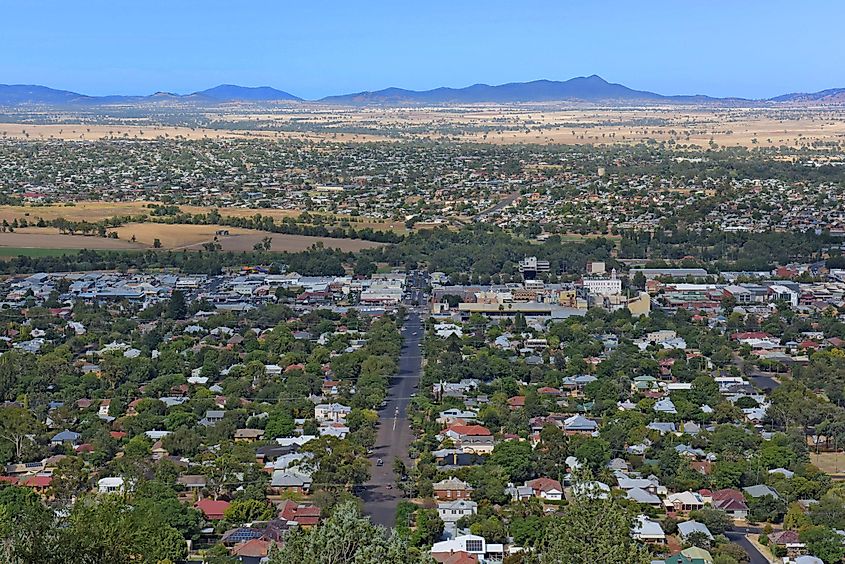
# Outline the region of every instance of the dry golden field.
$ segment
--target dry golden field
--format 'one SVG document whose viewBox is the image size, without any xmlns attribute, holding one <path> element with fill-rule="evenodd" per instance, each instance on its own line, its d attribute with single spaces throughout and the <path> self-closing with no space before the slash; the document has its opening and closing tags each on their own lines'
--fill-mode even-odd
<svg viewBox="0 0 845 564">
<path fill-rule="evenodd" d="M 845 141 L 845 108 L 834 106 L 806 106 L 772 105 L 756 107 L 658 106 L 623 108 L 590 108 L 559 104 L 543 106 L 517 105 L 504 106 L 480 105 L 457 107 L 407 108 L 342 108 L 313 105 L 292 107 L 284 110 L 248 113 L 235 108 L 228 112 L 206 113 L 205 117 L 215 124 L 214 128 L 136 125 L 20 124 L 0 124 L 0 138 L 87 140 L 110 138 L 151 139 L 164 137 L 189 139 L 228 138 L 298 139 L 345 142 L 363 142 L 393 140 L 438 139 L 490 143 L 594 144 L 632 144 L 650 140 L 667 141 L 706 148 L 712 142 L 722 146 L 801 146 L 820 142 Z M 234 129 L 231 124 L 255 123 L 255 129 Z M 270 131 L 274 128 L 288 131 Z"/>
<path fill-rule="evenodd" d="M 143 250 L 153 248 L 155 238 L 159 239 L 163 249 L 182 250 L 203 250 L 203 244 L 217 239 L 224 251 L 253 251 L 254 245 L 266 237 L 271 237 L 271 250 L 295 252 L 305 250 L 318 243 L 326 247 L 352 252 L 383 245 L 382 243 L 353 239 L 342 239 L 273 233 L 256 230 L 234 228 L 223 226 L 144 223 L 133 223 L 111 230 L 118 233 L 118 239 L 93 236 L 62 234 L 55 228 L 26 227 L 10 232 L 0 233 L 0 256 L 14 255 L 17 249 L 48 249 Z M 216 235 L 217 230 L 227 230 L 229 235 Z"/>
<path fill-rule="evenodd" d="M 204 243 L 213 241 L 216 237 L 224 251 L 251 251 L 256 243 L 260 242 L 266 236 L 272 239 L 271 251 L 302 251 L 321 241 L 325 247 L 335 248 L 345 251 L 358 251 L 365 248 L 372 248 L 382 245 L 379 243 L 353 239 L 341 239 L 273 233 L 255 230 L 223 226 L 144 223 L 135 223 L 122 226 L 114 230 L 122 241 L 130 241 L 134 235 L 136 242 L 146 247 L 152 247 L 155 239 L 159 239 L 163 248 L 178 250 L 184 249 L 201 250 Z M 227 230 L 229 235 L 215 235 L 220 230 Z"/>
<path fill-rule="evenodd" d="M 86 221 L 93 222 L 117 216 L 149 214 L 148 202 L 117 202 L 83 201 L 70 206 L 61 204 L 49 205 L 30 205 L 18 206 L 0 205 L 0 222 L 4 219 L 10 222 L 15 219 L 33 221 L 37 218 L 48 220 L 62 218 L 72 221 Z M 251 217 L 258 214 L 280 220 L 286 217 L 298 217 L 301 212 L 297 210 L 290 210 L 266 208 L 217 208 L 221 215 L 227 217 Z M 370 228 L 375 230 L 392 231 L 402 234 L 408 232 L 405 223 L 370 220 L 363 218 L 350 218 L 339 216 L 332 219 L 349 221 L 352 228 L 359 229 Z M 180 209 L 184 212 L 193 214 L 209 212 L 212 208 L 208 207 L 181 205 Z"/>
<path fill-rule="evenodd" d="M 144 249 L 145 245 L 132 243 L 124 240 L 92 236 L 61 234 L 55 228 L 23 228 L 11 233 L 0 233 L 0 248 L 11 248 L 34 249 L 42 248 L 57 249 L 138 250 Z"/>
</svg>

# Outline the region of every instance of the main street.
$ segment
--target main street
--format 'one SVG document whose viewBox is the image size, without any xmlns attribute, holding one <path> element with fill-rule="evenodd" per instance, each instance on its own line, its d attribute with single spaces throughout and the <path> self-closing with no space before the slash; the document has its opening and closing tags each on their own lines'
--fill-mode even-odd
<svg viewBox="0 0 845 564">
<path fill-rule="evenodd" d="M 393 460 L 398 458 L 411 465 L 408 450 L 413 438 L 407 415 L 407 410 L 412 396 L 416 393 L 421 372 L 422 356 L 421 345 L 424 333 L 424 328 L 421 313 L 425 309 L 411 308 L 402 329 L 403 343 L 398 364 L 398 372 L 391 380 L 385 405 L 379 412 L 379 424 L 376 441 L 371 457 L 371 477 L 359 495 L 364 501 L 364 510 L 375 523 L 390 527 L 394 525 L 397 506 L 402 496 L 399 488 L 395 486 L 395 476 L 393 470 Z M 412 289 L 408 301 L 424 302 L 423 290 L 426 277 L 413 272 L 410 280 Z"/>
</svg>

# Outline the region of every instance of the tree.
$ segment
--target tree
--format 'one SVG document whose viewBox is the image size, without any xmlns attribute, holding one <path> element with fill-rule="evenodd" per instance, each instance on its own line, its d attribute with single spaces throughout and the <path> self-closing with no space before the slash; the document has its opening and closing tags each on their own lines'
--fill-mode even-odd
<svg viewBox="0 0 845 564">
<path fill-rule="evenodd" d="M 507 540 L 507 529 L 501 519 L 495 515 L 491 515 L 485 519 L 477 519 L 470 527 L 470 533 L 485 537 L 489 542 L 500 543 L 505 543 Z"/>
<path fill-rule="evenodd" d="M 436 509 L 420 509 L 415 512 L 415 528 L 411 536 L 410 543 L 414 546 L 430 546 L 439 539 L 443 532 L 444 528 L 444 524 L 440 517 Z"/>
<path fill-rule="evenodd" d="M 142 458 L 148 456 L 151 451 L 151 445 L 149 440 L 143 435 L 137 435 L 129 440 L 123 449 L 127 457 Z"/>
<path fill-rule="evenodd" d="M 510 533 L 513 537 L 516 544 L 523 547 L 533 547 L 541 541 L 545 534 L 546 528 L 548 521 L 541 516 L 533 515 L 525 517 L 517 517 L 512 519 L 510 523 Z"/>
<path fill-rule="evenodd" d="M 88 473 L 85 469 L 83 460 L 77 456 L 69 456 L 60 460 L 57 464 L 52 476 L 51 488 L 56 499 L 62 501 L 67 502 L 71 500 L 86 489 L 86 484 L 88 477 Z"/>
<path fill-rule="evenodd" d="M 173 562 L 182 561 L 188 554 L 188 548 L 184 538 L 180 532 L 173 527 L 165 526 L 153 528 L 152 534 L 147 540 L 144 552 L 144 562 L 161 564 L 169 562 Z"/>
<path fill-rule="evenodd" d="M 789 506 L 785 516 L 783 525 L 785 529 L 796 531 L 803 529 L 812 525 L 811 517 L 805 512 L 800 504 L 796 502 L 792 502 Z"/>
<path fill-rule="evenodd" d="M 302 449 L 314 453 L 313 465 L 318 469 L 313 473 L 314 486 L 331 488 L 339 485 L 348 486 L 363 483 L 369 478 L 369 461 L 364 457 L 365 449 L 347 440 L 342 441 L 335 437 L 329 436 L 324 436 L 309 442 Z"/>
<path fill-rule="evenodd" d="M 636 543 L 630 536 L 630 531 L 634 523 L 634 517 L 611 498 L 599 499 L 594 496 L 579 495 L 574 498 L 571 503 L 564 508 L 561 516 L 551 522 L 544 540 L 545 545 L 541 550 L 541 562 L 546 563 L 579 562 L 645 564 L 651 561 L 648 551 Z"/>
<path fill-rule="evenodd" d="M 611 458 L 611 454 L 609 445 L 605 439 L 589 437 L 581 440 L 575 447 L 574 455 L 578 460 L 588 466 L 592 471 L 597 472 L 604 468 Z"/>
<path fill-rule="evenodd" d="M 535 465 L 533 449 L 531 447 L 530 443 L 521 441 L 503 441 L 496 445 L 490 459 L 490 463 L 504 469 L 511 481 L 516 482 L 522 482 L 531 478 L 534 474 Z"/>
<path fill-rule="evenodd" d="M 8 442 L 13 446 L 15 454 L 15 460 L 20 461 L 24 449 L 31 440 L 30 436 L 37 433 L 39 424 L 30 410 L 19 407 L 8 407 L 3 410 L 3 416 L 0 420 L 0 439 Z"/>
<path fill-rule="evenodd" d="M 85 498 L 76 503 L 66 521 L 57 531 L 59 549 L 54 561 L 70 564 L 85 564 L 89 562 L 124 562 L 137 561 L 147 563 L 155 563 L 169 559 L 173 561 L 181 559 L 187 554 L 187 547 L 184 539 L 180 533 L 168 525 L 162 525 L 143 511 L 136 511 L 131 504 L 119 496 L 106 496 L 98 498 Z"/>
<path fill-rule="evenodd" d="M 268 504 L 258 500 L 251 499 L 233 501 L 225 511 L 224 516 L 226 519 L 234 523 L 241 524 L 256 521 L 265 521 L 271 519 L 273 515 L 273 509 Z"/>
<path fill-rule="evenodd" d="M 815 526 L 802 531 L 799 535 L 800 541 L 806 544 L 809 553 L 824 561 L 826 563 L 839 563 L 845 555 L 845 547 L 842 543 L 842 537 L 834 530 L 824 526 Z"/>
<path fill-rule="evenodd" d="M 31 490 L 14 486 L 0 487 L 0 561 L 21 564 L 32 562 L 50 562 L 55 550 L 54 517 L 52 513 L 41 501 L 38 495 Z"/>
<path fill-rule="evenodd" d="M 714 540 L 703 531 L 694 531 L 686 536 L 685 540 L 687 545 L 706 549 L 710 548 Z"/>
<path fill-rule="evenodd" d="M 188 310 L 183 292 L 179 290 L 173 290 L 171 297 L 168 303 L 167 312 L 167 317 L 171 319 L 183 319 L 187 314 Z"/>
<path fill-rule="evenodd" d="M 695 510 L 689 513 L 691 518 L 704 524 L 713 535 L 719 535 L 732 528 L 732 521 L 724 511 L 710 508 L 705 508 L 700 510 Z"/>
<path fill-rule="evenodd" d="M 310 529 L 296 529 L 286 537 L 284 550 L 273 551 L 270 556 L 270 564 L 355 564 L 359 563 L 404 564 L 409 561 L 407 545 L 396 533 L 387 538 L 385 529 L 371 523 L 368 518 L 361 517 L 355 504 L 348 502 L 337 507 L 333 515 L 320 526 Z"/>
<path fill-rule="evenodd" d="M 748 500 L 751 519 L 758 522 L 767 521 L 773 523 L 779 522 L 783 516 L 784 512 L 783 502 L 771 495 L 767 495 L 760 497 L 752 498 Z"/>
<path fill-rule="evenodd" d="M 714 559 L 712 564 L 748 564 L 750 558 L 743 548 L 736 544 L 732 543 L 724 543 L 714 548 L 710 551 Z"/>
<path fill-rule="evenodd" d="M 295 426 L 294 420 L 289 412 L 285 410 L 278 410 L 268 417 L 265 429 L 265 439 L 274 439 L 280 437 L 285 437 L 292 436 Z"/>
</svg>

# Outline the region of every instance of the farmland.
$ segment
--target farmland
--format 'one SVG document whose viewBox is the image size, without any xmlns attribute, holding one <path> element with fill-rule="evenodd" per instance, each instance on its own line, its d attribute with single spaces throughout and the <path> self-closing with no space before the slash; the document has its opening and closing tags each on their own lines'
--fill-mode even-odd
<svg viewBox="0 0 845 564">
<path fill-rule="evenodd" d="M 67 204 L 0 205 L 0 222 L 27 219 L 30 223 L 40 218 L 48 221 L 62 218 L 72 221 L 96 222 L 118 216 L 137 216 L 150 214 L 149 205 L 154 202 L 140 201 L 80 201 Z M 369 228 L 374 230 L 391 231 L 402 234 L 408 231 L 402 222 L 377 220 L 366 218 L 353 218 L 348 216 L 330 215 L 320 216 L 328 226 L 345 222 L 357 229 Z M 282 220 L 286 218 L 298 218 L 301 214 L 300 210 L 291 209 L 226 207 L 218 210 L 222 217 L 248 218 L 257 215 Z M 205 214 L 216 208 L 209 206 L 182 205 L 179 210 L 189 214 Z"/>
<path fill-rule="evenodd" d="M 185 249 L 192 250 L 202 250 L 203 244 L 217 240 L 223 251 L 250 251 L 265 237 L 272 238 L 270 251 L 283 252 L 295 252 L 305 250 L 316 244 L 321 243 L 326 247 L 355 252 L 365 248 L 377 247 L 380 243 L 351 239 L 340 239 L 273 233 L 256 230 L 209 225 L 193 225 L 146 223 L 132 223 L 115 229 L 120 240 L 130 240 L 134 235 L 136 242 L 151 248 L 156 238 L 161 242 L 162 248 L 177 250 Z M 216 234 L 221 230 L 228 234 Z"/>
</svg>

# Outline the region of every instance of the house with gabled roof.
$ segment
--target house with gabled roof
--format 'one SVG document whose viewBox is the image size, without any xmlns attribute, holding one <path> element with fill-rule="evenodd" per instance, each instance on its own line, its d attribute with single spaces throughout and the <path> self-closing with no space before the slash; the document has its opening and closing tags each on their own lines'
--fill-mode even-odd
<svg viewBox="0 0 845 564">
<path fill-rule="evenodd" d="M 211 520 L 223 520 L 226 509 L 231 505 L 228 501 L 216 500 L 206 498 L 198 501 L 194 504 L 195 508 L 202 512 L 206 519 Z"/>
<path fill-rule="evenodd" d="M 564 420 L 563 425 L 564 432 L 569 435 L 582 434 L 586 434 L 591 435 L 598 430 L 598 423 L 579 414 L 576 414 Z"/>
<path fill-rule="evenodd" d="M 695 492 L 687 491 L 669 494 L 664 501 L 664 505 L 667 511 L 675 513 L 686 512 L 703 508 L 705 503 L 701 495 Z"/>
<path fill-rule="evenodd" d="M 635 539 L 642 542 L 650 544 L 664 544 L 666 541 L 666 535 L 659 522 L 650 519 L 644 515 L 639 515 L 635 521 L 630 535 Z"/>
<path fill-rule="evenodd" d="M 525 482 L 524 486 L 531 488 L 534 496 L 547 500 L 556 501 L 560 501 L 563 496 L 563 487 L 559 481 L 548 477 L 542 477 Z"/>
<path fill-rule="evenodd" d="M 455 477 L 451 477 L 433 484 L 434 498 L 440 500 L 469 499 L 474 488 L 467 483 Z"/>
</svg>

